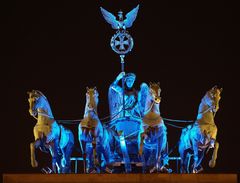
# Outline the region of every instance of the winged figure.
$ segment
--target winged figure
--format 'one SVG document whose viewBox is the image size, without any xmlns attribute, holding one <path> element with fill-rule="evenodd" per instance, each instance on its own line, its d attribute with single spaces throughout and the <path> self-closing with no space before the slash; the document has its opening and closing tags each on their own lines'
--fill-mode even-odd
<svg viewBox="0 0 240 183">
<path fill-rule="evenodd" d="M 104 18 L 110 25 L 111 23 L 111 25 L 113 29 L 124 29 L 131 27 L 137 16 L 138 11 L 139 7 L 139 5 L 136 6 L 136 7 L 126 14 L 125 19 L 123 19 L 123 12 L 121 11 L 118 12 L 118 21 L 117 19 L 114 15 L 103 8 L 101 6 L 100 8 Z"/>
</svg>

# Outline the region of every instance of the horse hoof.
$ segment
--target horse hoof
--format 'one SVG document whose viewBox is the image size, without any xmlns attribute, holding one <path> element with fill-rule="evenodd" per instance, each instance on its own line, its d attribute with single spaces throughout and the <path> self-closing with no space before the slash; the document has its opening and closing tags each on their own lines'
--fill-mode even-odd
<svg viewBox="0 0 240 183">
<path fill-rule="evenodd" d="M 105 173 L 112 174 L 113 173 L 113 169 L 108 167 L 105 168 Z"/>
<path fill-rule="evenodd" d="M 181 169 L 180 172 L 181 173 L 183 174 L 188 173 L 186 170 Z"/>
<path fill-rule="evenodd" d="M 210 168 L 214 168 L 216 164 L 216 161 L 212 160 L 209 161 L 209 166 Z"/>
<path fill-rule="evenodd" d="M 192 173 L 199 173 L 203 171 L 204 170 L 201 165 L 199 166 L 194 168 Z"/>
<path fill-rule="evenodd" d="M 32 160 L 31 163 L 32 167 L 34 168 L 38 167 L 38 162 L 36 160 Z"/>
<path fill-rule="evenodd" d="M 149 173 L 156 173 L 157 171 L 157 167 L 155 165 L 153 168 L 149 170 Z"/>
<path fill-rule="evenodd" d="M 95 168 L 91 168 L 86 172 L 89 174 L 96 174 L 97 172 Z"/>
<path fill-rule="evenodd" d="M 165 165 L 167 166 L 163 166 L 160 168 L 160 172 L 165 173 L 172 173 L 172 169 L 170 168 L 168 167 L 170 166 Z"/>
<path fill-rule="evenodd" d="M 198 173 L 198 172 L 195 168 L 194 170 L 193 168 L 192 173 Z"/>
<path fill-rule="evenodd" d="M 45 174 L 52 174 L 53 172 L 51 168 L 47 167 L 46 168 L 42 168 L 41 171 Z"/>
</svg>

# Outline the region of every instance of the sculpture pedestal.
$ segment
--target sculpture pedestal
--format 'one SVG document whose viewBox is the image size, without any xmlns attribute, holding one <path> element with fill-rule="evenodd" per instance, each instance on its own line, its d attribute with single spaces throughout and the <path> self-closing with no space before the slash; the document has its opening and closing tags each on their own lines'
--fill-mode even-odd
<svg viewBox="0 0 240 183">
<path fill-rule="evenodd" d="M 132 183 L 132 182 L 137 183 L 141 183 L 139 182 L 145 183 L 154 182 L 154 183 L 158 182 L 165 183 L 178 183 L 182 182 L 187 183 L 205 183 L 203 182 L 210 183 L 237 183 L 237 174 L 3 174 L 3 183 L 61 183 L 82 183 L 86 182 L 97 183 L 113 183 L 117 182 Z"/>
</svg>

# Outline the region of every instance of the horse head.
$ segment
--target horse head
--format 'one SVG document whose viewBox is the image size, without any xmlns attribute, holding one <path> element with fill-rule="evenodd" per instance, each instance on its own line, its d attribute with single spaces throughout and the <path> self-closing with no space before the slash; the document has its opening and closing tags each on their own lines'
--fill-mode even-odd
<svg viewBox="0 0 240 183">
<path fill-rule="evenodd" d="M 160 112 L 159 105 L 161 101 L 160 93 L 161 93 L 160 83 L 154 83 L 150 82 L 149 84 L 149 88 L 145 83 L 142 87 L 142 90 L 148 90 L 145 92 L 144 91 L 141 93 L 145 93 L 146 97 L 145 102 L 145 104 L 143 116 L 143 123 L 153 127 L 159 125 L 161 122 L 162 124 L 162 119 L 160 115 Z"/>
<path fill-rule="evenodd" d="M 87 88 L 86 97 L 86 109 L 84 110 L 88 110 L 84 112 L 89 112 L 93 111 L 93 112 L 97 113 L 98 98 L 99 94 L 96 87 L 92 88 L 88 88 L 87 86 L 86 90 Z"/>
<path fill-rule="evenodd" d="M 39 115 L 46 118 L 43 118 L 46 120 L 51 119 L 51 120 L 53 119 L 53 115 L 48 101 L 46 97 L 41 91 L 37 90 L 32 90 L 31 92 L 27 92 L 29 96 L 28 100 L 29 102 L 29 112 L 31 116 L 32 116 L 39 121 Z M 42 119 L 41 117 L 40 122 Z"/>
<path fill-rule="evenodd" d="M 87 141 L 91 141 L 92 139 L 92 137 L 96 137 L 98 132 L 99 119 L 97 115 L 97 111 L 98 99 L 99 94 L 96 87 L 92 88 L 88 88 L 87 86 L 86 91 L 87 89 L 86 96 L 86 103 L 84 117 L 80 124 L 80 129 L 78 129 L 82 131 L 82 139 L 84 139 Z"/>
<path fill-rule="evenodd" d="M 155 103 L 158 104 L 160 103 L 161 99 L 160 95 L 161 91 L 160 85 L 159 81 L 158 83 L 154 83 L 150 82 L 149 84 L 150 88 L 149 89 L 150 95 Z"/>
<path fill-rule="evenodd" d="M 44 103 L 48 100 L 47 99 L 43 94 L 41 91 L 37 90 L 33 90 L 29 92 L 26 93 L 29 95 L 28 101 L 29 103 L 29 111 L 30 115 L 34 117 L 35 119 L 38 113 L 38 108 L 39 108 L 43 107 Z"/>
<path fill-rule="evenodd" d="M 218 111 L 219 107 L 219 102 L 221 98 L 221 93 L 223 89 L 221 88 L 217 88 L 219 87 L 215 86 L 213 87 L 209 90 L 207 92 L 205 95 L 204 99 L 205 99 L 204 101 L 206 105 L 208 105 L 211 110 L 215 113 Z"/>
</svg>

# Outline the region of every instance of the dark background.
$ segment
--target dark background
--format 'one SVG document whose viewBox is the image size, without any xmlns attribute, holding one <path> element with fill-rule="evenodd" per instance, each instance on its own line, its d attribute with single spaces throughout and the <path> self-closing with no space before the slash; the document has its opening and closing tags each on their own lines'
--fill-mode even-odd
<svg viewBox="0 0 240 183">
<path fill-rule="evenodd" d="M 140 8 L 137 18 L 129 31 L 134 40 L 134 49 L 126 56 L 125 67 L 126 72 L 134 72 L 138 76 L 135 85 L 137 90 L 142 82 L 160 81 L 162 90 L 161 115 L 166 118 L 192 120 L 196 118 L 199 103 L 207 90 L 216 85 L 223 88 L 222 98 L 220 102 L 220 108 L 216 116 L 215 121 L 218 127 L 218 140 L 220 144 L 216 168 L 211 169 L 206 166 L 212 152 L 208 154 L 204 163 L 205 172 L 230 173 L 239 171 L 239 124 L 237 96 L 235 92 L 239 82 L 237 60 L 233 54 L 236 46 L 237 28 L 236 11 L 235 6 L 224 1 L 210 1 L 178 2 L 168 1 L 104 0 L 102 1 L 9 1 L 8 4 L 3 4 L 1 13 L 3 18 L 1 31 L 2 43 L 4 47 L 1 54 L 2 62 L 1 71 L 3 108 L 1 112 L 1 160 L 0 165 L 2 173 L 28 173 L 40 171 L 30 167 L 30 156 L 29 143 L 34 140 L 33 131 L 35 120 L 28 113 L 27 91 L 37 89 L 41 91 L 48 97 L 55 119 L 79 119 L 83 117 L 86 87 L 97 86 L 100 96 L 98 111 L 100 118 L 108 115 L 107 91 L 109 86 L 121 70 L 119 57 L 111 49 L 109 44 L 111 37 L 115 32 L 104 20 L 99 8 L 101 6 L 116 15 L 120 9 L 125 13 L 130 11 L 140 3 Z M 174 147 L 179 138 L 180 130 L 167 125 L 168 129 L 168 139 L 170 148 Z M 77 136 L 77 125 L 67 125 Z M 171 155 L 178 156 L 176 148 Z M 187 124 L 177 124 L 183 126 Z"/>
</svg>

